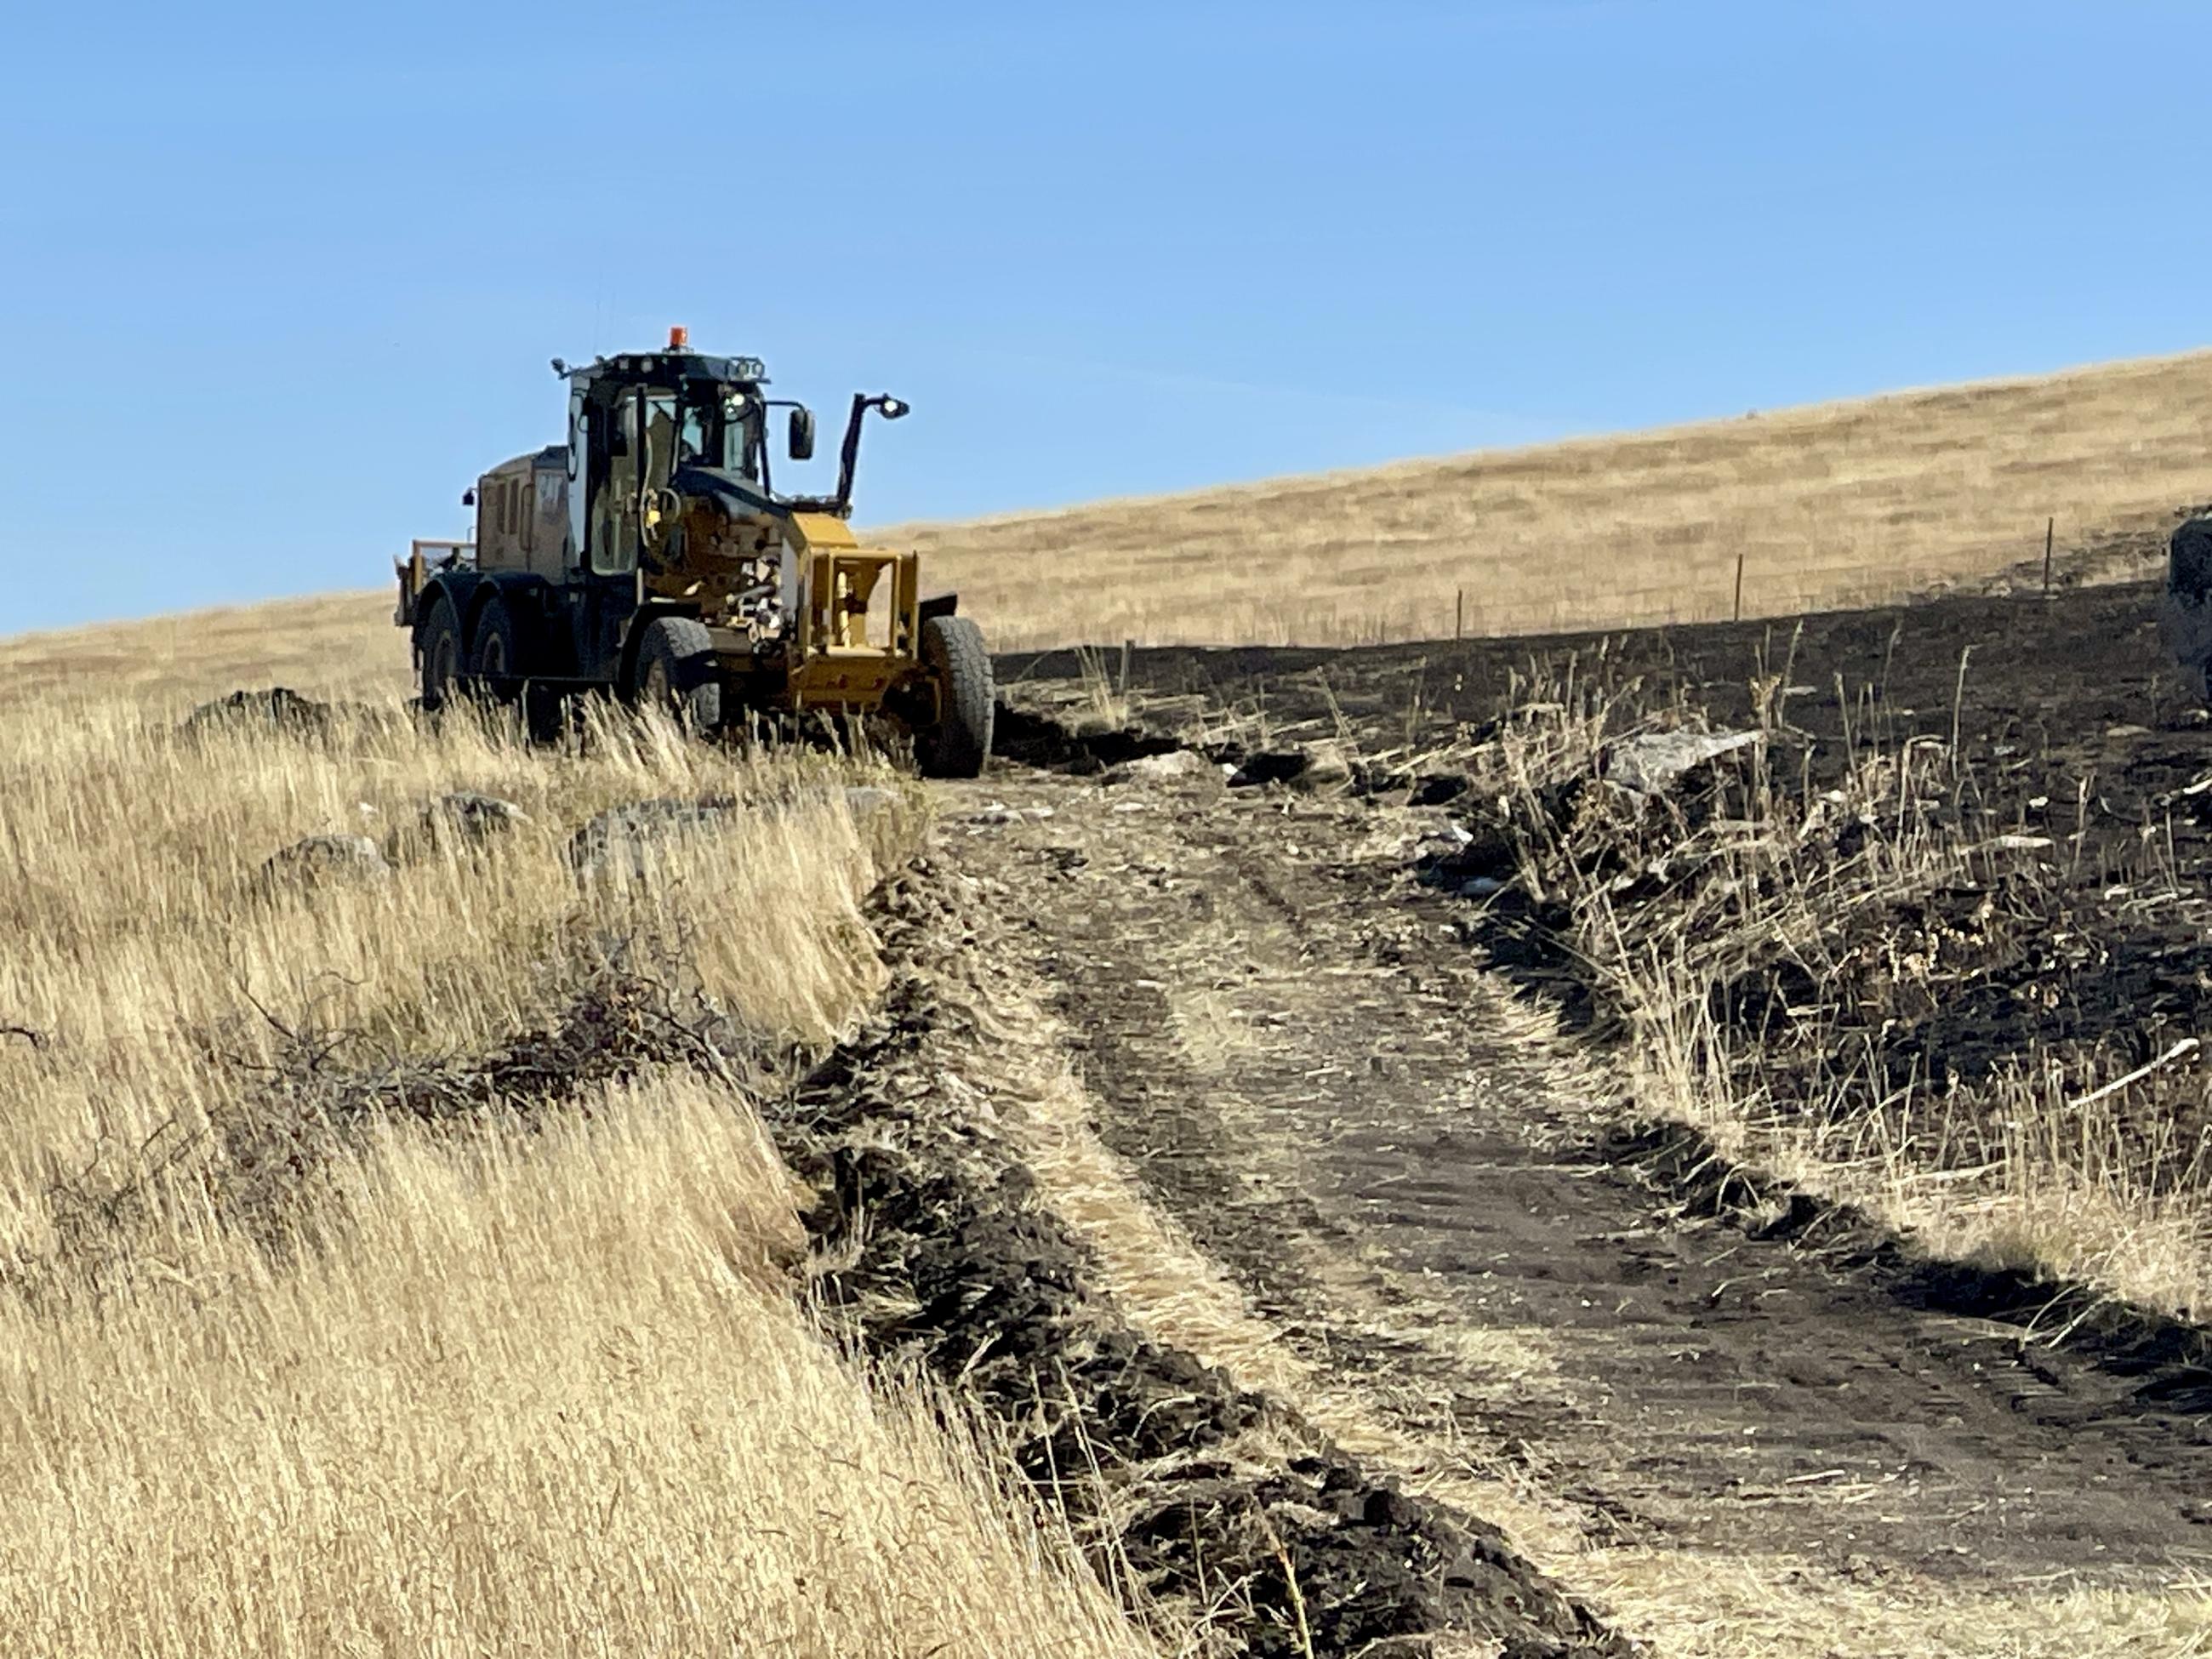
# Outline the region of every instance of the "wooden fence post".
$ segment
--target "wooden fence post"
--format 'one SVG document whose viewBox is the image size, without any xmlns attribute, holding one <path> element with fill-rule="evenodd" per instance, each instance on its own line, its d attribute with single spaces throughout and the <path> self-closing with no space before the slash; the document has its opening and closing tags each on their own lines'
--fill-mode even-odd
<svg viewBox="0 0 2212 1659">
<path fill-rule="evenodd" d="M 1455 640 L 1459 641 L 1464 638 L 1464 588 L 1455 589 Z"/>
<path fill-rule="evenodd" d="M 2047 599 L 2051 593 L 2052 577 L 2053 553 L 2055 540 L 2055 514 L 2047 520 L 2045 545 L 2043 571 L 2043 595 Z"/>
<path fill-rule="evenodd" d="M 1732 621 L 1740 622 L 1741 618 L 1741 606 L 1745 557 L 1743 551 L 1739 550 L 1735 564 L 1735 584 Z"/>
<path fill-rule="evenodd" d="M 1134 640 L 1126 638 L 1122 645 L 1119 666 L 1119 692 L 1124 695 L 1127 692 L 1132 668 L 1132 660 L 1135 646 Z"/>
</svg>

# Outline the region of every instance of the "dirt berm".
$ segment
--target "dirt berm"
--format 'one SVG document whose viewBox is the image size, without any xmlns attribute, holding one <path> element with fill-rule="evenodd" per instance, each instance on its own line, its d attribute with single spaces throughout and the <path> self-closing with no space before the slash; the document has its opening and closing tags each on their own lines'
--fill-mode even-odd
<svg viewBox="0 0 2212 1659">
<path fill-rule="evenodd" d="M 984 1411 L 1030 1480 L 1067 1513 L 1102 1571 L 1158 1605 L 1170 1626 L 1200 1615 L 1225 1650 L 1282 1656 L 1430 1651 L 1433 1643 L 1524 1658 L 1626 1651 L 1508 1547 L 1489 1523 L 1419 1495 L 1334 1444 L 1287 1402 L 1242 1389 L 1220 1372 L 1136 1332 L 1098 1288 L 1090 1249 L 1059 1217 L 1019 1153 L 1016 1121 L 1045 1081 L 1003 1021 L 1021 999 L 1000 921 L 979 906 L 979 884 L 933 860 L 893 880 L 873 906 L 894 980 L 878 1016 L 809 1073 L 769 1115 L 787 1160 L 817 1195 L 807 1223 L 826 1263 L 819 1290 L 879 1359 L 917 1358 Z"/>
</svg>

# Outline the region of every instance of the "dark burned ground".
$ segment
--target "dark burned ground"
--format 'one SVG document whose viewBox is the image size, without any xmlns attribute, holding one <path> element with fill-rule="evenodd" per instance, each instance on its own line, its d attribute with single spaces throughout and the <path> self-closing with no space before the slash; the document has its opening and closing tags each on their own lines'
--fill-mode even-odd
<svg viewBox="0 0 2212 1659">
<path fill-rule="evenodd" d="M 1230 732 L 1243 744 L 1345 735 L 1369 752 L 1399 755 L 1489 729 L 1528 693 L 1522 681 L 1537 660 L 1565 665 L 1617 696 L 1621 725 L 1646 714 L 1690 709 L 1721 726 L 1756 726 L 1753 683 L 1770 673 L 1791 686 L 1772 744 L 1774 772 L 1812 792 L 1831 786 L 1869 745 L 1957 738 L 1966 781 L 1946 815 L 1983 834 L 2026 833 L 2053 842 L 2028 880 L 2005 884 L 1970 963 L 1923 1006 L 1879 1010 L 1892 1024 L 1891 1056 L 1937 1075 L 1978 1079 L 2017 1054 L 2024 1021 L 2047 1043 L 2106 1048 L 2115 1071 L 2153 1059 L 2177 1037 L 2202 1029 L 2212 1001 L 2212 939 L 2203 896 L 2212 862 L 2212 788 L 2185 792 L 2212 779 L 2212 733 L 2160 650 L 2151 588 L 2132 586 L 2072 590 L 2054 598 L 1955 598 L 1899 609 L 1538 641 L 1449 641 L 1347 652 L 1163 649 L 1136 653 L 1137 694 L 1202 701 L 1213 733 Z M 1032 683 L 1070 668 L 1048 657 L 1010 665 Z"/>
<path fill-rule="evenodd" d="M 1205 730 L 1249 743 L 1336 735 L 1385 760 L 1364 779 L 1401 800 L 1420 747 L 1483 734 L 1528 693 L 1532 663 L 1563 666 L 1613 700 L 1615 729 L 1655 716 L 1754 728 L 1759 681 L 1790 687 L 1765 748 L 1772 776 L 1802 805 L 1875 751 L 1957 757 L 1957 773 L 1914 810 L 1929 828 L 1978 842 L 2007 835 L 2046 844 L 1993 860 L 1983 877 L 1858 911 L 1853 932 L 1816 963 L 1778 950 L 1722 993 L 1716 1014 L 1763 1047 L 1761 1087 L 1808 1109 L 1838 1071 L 1869 1069 L 1869 1092 L 1914 1103 L 2029 1069 L 2101 1080 L 2155 1060 L 2203 1028 L 2212 1007 L 2212 731 L 2163 659 L 2154 625 L 2154 592 L 2141 586 L 2080 589 L 2055 598 L 1957 598 L 1900 609 L 1584 639 L 1440 643 L 1346 653 L 1162 650 L 1137 656 L 1139 690 L 1183 707 L 1209 712 Z M 1484 947 L 1585 1024 L 1607 1014 L 1560 939 L 1559 916 L 1533 913 L 1510 892 L 1489 908 Z M 2179 1178 L 2212 1121 L 2201 1068 L 2172 1066 L 2115 1103 L 2124 1135 L 2168 1146 L 2167 1166 Z M 1978 1127 L 1967 1110 L 1953 1157 L 1964 1164 L 1988 1155 L 2003 1115 L 1991 1103 Z M 1707 776 L 1683 805 L 1692 824 L 1740 810 L 1740 797 Z M 1626 901 L 1658 909 L 1694 896 L 1679 881 L 1670 891 L 1632 887 Z M 1822 1018 L 1791 1031 L 1775 1029 L 1789 1006 L 1818 1001 Z M 1033 682 L 1055 664 L 1024 664 Z"/>
<path fill-rule="evenodd" d="M 1008 728 L 1017 760 L 974 798 L 1003 804 L 947 826 L 951 862 L 1002 884 L 1023 963 L 1050 988 L 1104 1139 L 1300 1352 L 1456 1468 L 1542 1490 L 1572 1519 L 1588 1563 L 1635 1558 L 1633 1583 L 1594 1569 L 1616 1606 L 1735 1617 L 1717 1564 L 1760 1562 L 1772 1621 L 1689 1650 L 1912 1651 L 1909 1637 L 1814 1640 L 1814 1609 L 1850 1586 L 1908 1611 L 1947 1595 L 1989 1611 L 1978 1651 L 2074 1651 L 2033 1598 L 2081 1585 L 2157 1590 L 2212 1554 L 2212 1369 L 2193 1330 L 2151 1320 L 2091 1320 L 2065 1345 L 2033 1339 L 2048 1287 L 1922 1262 L 1865 1224 L 1753 1196 L 1680 1136 L 1624 1136 L 1605 1067 L 1582 1066 L 1485 962 L 1486 916 L 1411 877 L 1422 811 L 1408 805 L 1404 757 L 1486 728 L 1518 696 L 1533 655 L 1577 652 L 1631 711 L 1697 708 L 1718 724 L 1754 724 L 1753 678 L 1769 672 L 1790 685 L 1775 769 L 1817 792 L 1875 718 L 1886 743 L 1957 732 L 1963 779 L 1947 808 L 1967 830 L 2049 837 L 1953 980 L 1910 1009 L 1900 1046 L 1971 1079 L 2038 1041 L 2129 1064 L 2198 1029 L 2212 986 L 2200 901 L 2212 819 L 2184 789 L 2212 774 L 2212 737 L 2160 664 L 2146 591 L 2116 587 L 2040 599 L 1958 599 L 1879 613 L 1651 634 L 1600 641 L 1443 643 L 1345 653 L 1140 651 L 1133 685 L 1152 738 L 1085 741 L 1017 716 Z M 1335 738 L 1381 761 L 1335 795 L 1224 788 L 1218 769 L 1155 779 L 1126 766 L 1173 736 L 1232 763 L 1292 738 Z M 1024 702 L 1063 664 L 1002 665 Z M 1529 978 L 1558 991 L 1560 960 L 1536 953 Z"/>
</svg>

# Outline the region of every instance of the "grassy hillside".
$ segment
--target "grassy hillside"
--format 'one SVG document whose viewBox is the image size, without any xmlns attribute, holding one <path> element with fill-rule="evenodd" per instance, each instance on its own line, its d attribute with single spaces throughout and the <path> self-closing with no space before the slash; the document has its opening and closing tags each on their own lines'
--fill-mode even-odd
<svg viewBox="0 0 2212 1659">
<path fill-rule="evenodd" d="M 2046 521 L 2055 519 L 2060 551 L 2110 535 L 2162 526 L 2178 507 L 2212 497 L 2212 352 L 1770 412 L 1684 427 L 954 524 L 900 525 L 875 533 L 930 554 L 929 586 L 957 588 L 1001 648 L 1134 637 L 1146 643 L 1354 643 L 1450 636 L 1462 619 L 1469 635 L 1576 630 L 1727 617 L 1742 556 L 1744 615 L 1755 617 L 1875 603 L 1993 574 L 2041 556 Z M 0 706 L 28 690 L 206 693 L 256 678 L 344 692 L 398 690 L 408 682 L 406 653 L 382 590 L 0 641 Z"/>
<path fill-rule="evenodd" d="M 180 712 L 197 702 L 242 687 L 280 684 L 327 697 L 401 697 L 411 692 L 413 680 L 406 636 L 392 624 L 392 599 L 387 592 L 357 592 L 0 638 L 0 714 L 13 721 L 96 708 L 151 714 Z"/>
<path fill-rule="evenodd" d="M 1451 635 L 1461 592 L 1469 634 L 1504 635 L 1727 617 L 1741 554 L 1745 616 L 1790 614 L 1885 600 L 2040 556 L 2047 519 L 2056 517 L 2061 550 L 2092 535 L 2160 524 L 2175 506 L 2212 497 L 2212 353 L 1747 416 L 1692 426 L 953 525 L 903 527 L 896 535 L 936 555 L 935 578 L 958 587 L 999 642 L 1012 646 L 1132 637 L 1152 642 L 1352 643 Z"/>
</svg>

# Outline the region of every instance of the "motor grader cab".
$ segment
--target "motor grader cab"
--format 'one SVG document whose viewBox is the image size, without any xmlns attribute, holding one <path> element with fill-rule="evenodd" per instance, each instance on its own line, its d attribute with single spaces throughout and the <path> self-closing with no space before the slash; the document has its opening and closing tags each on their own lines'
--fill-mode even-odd
<svg viewBox="0 0 2212 1659">
<path fill-rule="evenodd" d="M 425 707 L 435 708 L 458 694 L 531 702 L 534 717 L 573 692 L 596 690 L 665 708 L 708 731 L 752 712 L 888 717 L 910 732 L 924 770 L 934 775 L 975 776 L 989 752 L 994 690 L 981 633 L 950 595 L 922 599 L 919 554 L 861 546 L 848 526 L 859 445 L 869 415 L 900 419 L 907 405 L 889 396 L 854 396 L 843 437 L 834 495 L 782 494 L 771 476 L 770 412 L 783 411 L 787 458 L 802 463 L 814 455 L 815 417 L 805 406 L 769 398 L 761 361 L 695 353 L 679 328 L 664 350 L 601 358 L 581 368 L 553 362 L 568 392 L 567 441 L 495 465 L 463 498 L 477 514 L 473 543 L 417 542 L 399 568 L 398 624 L 410 629 Z"/>
</svg>

